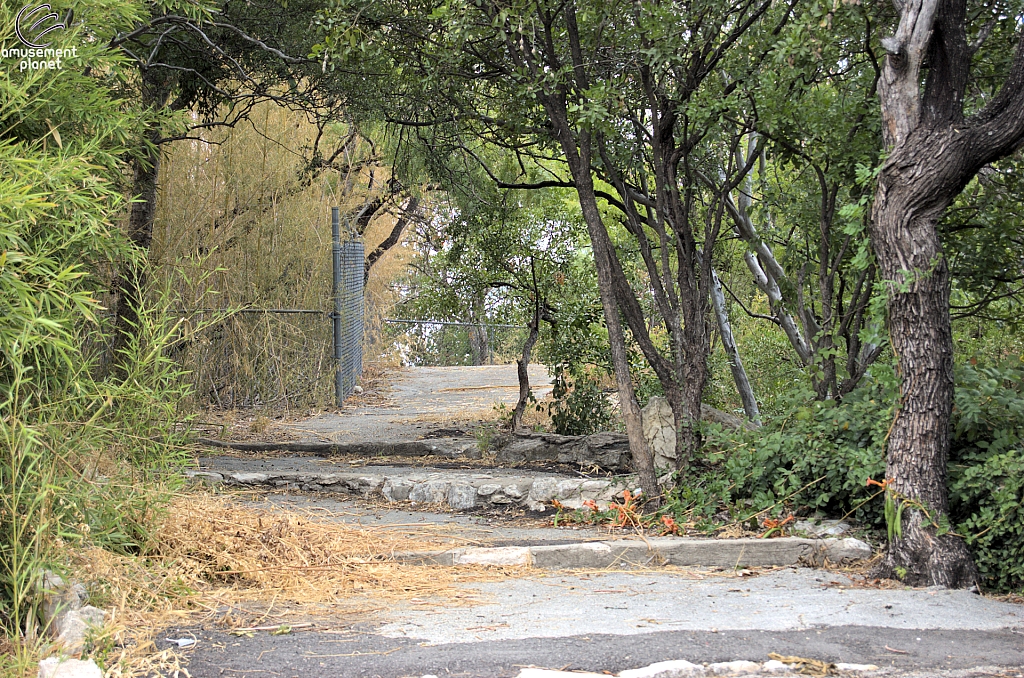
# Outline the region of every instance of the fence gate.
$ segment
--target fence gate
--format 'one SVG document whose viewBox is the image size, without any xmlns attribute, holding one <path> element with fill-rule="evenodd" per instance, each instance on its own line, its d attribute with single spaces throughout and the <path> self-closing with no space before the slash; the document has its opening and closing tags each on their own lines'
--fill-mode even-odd
<svg viewBox="0 0 1024 678">
<path fill-rule="evenodd" d="M 335 383 L 335 398 L 337 406 L 341 406 L 345 398 L 351 394 L 362 371 L 364 256 L 364 243 L 355 240 L 341 241 L 339 208 L 333 207 L 332 212 L 333 294 L 334 310 L 331 316 L 333 320 L 333 330 L 334 358 L 336 362 Z"/>
</svg>

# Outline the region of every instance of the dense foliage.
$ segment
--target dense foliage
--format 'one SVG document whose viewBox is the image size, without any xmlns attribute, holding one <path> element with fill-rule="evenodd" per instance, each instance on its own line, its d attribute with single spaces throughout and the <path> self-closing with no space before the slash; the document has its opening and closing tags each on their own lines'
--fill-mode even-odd
<svg viewBox="0 0 1024 678">
<path fill-rule="evenodd" d="M 138 140 L 139 114 L 117 96 L 121 63 L 103 47 L 112 30 L 136 20 L 143 8 L 134 2 L 108 2 L 100 24 L 87 7 L 73 7 L 87 21 L 60 34 L 61 45 L 77 47 L 77 57 L 65 59 L 62 70 L 10 70 L 0 82 L 0 260 L 0 624 L 10 634 L 36 635 L 37 583 L 44 567 L 62 569 L 61 545 L 89 543 L 127 553 L 144 548 L 161 505 L 154 493 L 173 454 L 179 371 L 161 350 L 178 335 L 173 324 L 148 307 L 140 314 L 135 340 L 123 348 L 123 372 L 107 375 L 98 363 L 109 337 L 99 300 L 112 272 L 146 265 L 115 225 L 127 208 L 124 192 L 125 162 Z M 16 6 L 0 4 L 0 43 L 12 44 Z"/>
<path fill-rule="evenodd" d="M 897 383 L 890 367 L 876 363 L 868 381 L 841 402 L 814 402 L 807 393 L 792 392 L 789 408 L 759 431 L 731 431 L 709 426 L 709 466 L 675 491 L 673 509 L 681 514 L 706 519 L 725 509 L 738 520 L 767 511 L 776 514 L 794 511 L 852 518 L 856 523 L 885 531 L 882 490 L 866 480 L 882 481 L 885 471 L 885 442 L 897 402 Z M 1008 591 L 1024 588 L 1024 514 L 1020 511 L 1024 501 L 1024 362 L 1018 356 L 987 367 L 968 364 L 959 369 L 950 476 L 950 523 L 953 530 L 967 539 L 987 587 Z"/>
</svg>

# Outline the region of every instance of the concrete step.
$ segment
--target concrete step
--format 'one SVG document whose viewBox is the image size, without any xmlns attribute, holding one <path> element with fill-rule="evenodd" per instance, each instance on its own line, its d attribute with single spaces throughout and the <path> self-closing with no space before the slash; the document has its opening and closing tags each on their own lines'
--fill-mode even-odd
<svg viewBox="0 0 1024 678">
<path fill-rule="evenodd" d="M 871 557 L 872 549 L 864 542 L 854 538 L 811 539 L 794 537 L 767 539 L 748 538 L 732 539 L 700 539 L 684 537 L 656 537 L 639 540 L 622 540 L 522 547 L 464 548 L 430 552 L 415 552 L 396 555 L 401 560 L 418 564 L 530 566 L 545 569 L 595 569 L 651 567 L 665 565 L 743 569 L 749 568 L 799 565 L 820 566 L 826 561 L 837 564 Z"/>
<path fill-rule="evenodd" d="M 626 489 L 633 490 L 634 478 L 627 476 L 594 479 L 539 472 L 518 472 L 514 469 L 442 469 L 405 466 L 373 466 L 305 457 L 278 458 L 257 460 L 232 457 L 214 457 L 201 460 L 201 469 L 185 472 L 193 481 L 237 487 L 260 487 L 276 491 L 340 494 L 366 498 L 381 497 L 397 505 L 417 505 L 452 511 L 517 507 L 538 513 L 554 513 L 554 500 L 566 509 L 575 509 L 592 500 L 601 510 Z M 529 566 L 548 569 L 625 568 L 671 565 L 732 568 L 801 565 L 818 566 L 827 560 L 837 564 L 870 557 L 873 550 L 864 542 L 850 538 L 699 539 L 671 536 L 635 539 L 589 540 L 574 543 L 465 548 L 402 554 L 396 557 L 411 563 L 454 566 L 472 564 Z"/>
</svg>

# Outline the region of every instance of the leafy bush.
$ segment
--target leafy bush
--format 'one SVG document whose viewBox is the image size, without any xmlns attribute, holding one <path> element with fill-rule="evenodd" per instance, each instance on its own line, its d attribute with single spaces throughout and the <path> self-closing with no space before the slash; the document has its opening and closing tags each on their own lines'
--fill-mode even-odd
<svg viewBox="0 0 1024 678">
<path fill-rule="evenodd" d="M 837 517 L 849 515 L 865 526 L 884 529 L 883 503 L 875 488 L 865 487 L 867 478 L 883 479 L 885 472 L 885 439 L 892 420 L 897 383 L 891 367 L 876 364 L 865 383 L 839 403 L 813 401 L 811 394 L 789 395 L 784 413 L 756 431 L 727 431 L 718 426 L 707 426 L 710 467 L 699 472 L 669 498 L 674 511 L 707 517 L 725 508 L 742 518 L 764 510 L 783 511 L 800 507 L 816 509 Z M 1018 358 L 989 368 L 970 364 L 958 368 L 949 473 L 950 521 L 955 532 L 967 539 L 986 586 L 1004 591 L 1024 588 L 1024 398 L 1024 361 Z"/>
<path fill-rule="evenodd" d="M 955 398 L 955 423 L 949 470 L 950 504 L 951 519 L 958 533 L 964 535 L 973 553 L 982 576 L 989 586 L 1005 590 L 1024 588 L 1024 442 L 1024 362 L 1020 358 L 989 367 L 966 366 L 958 371 L 958 386 Z"/>
<path fill-rule="evenodd" d="M 719 426 L 709 426 L 706 432 L 708 443 L 722 451 L 721 470 L 732 489 L 731 498 L 748 502 L 754 513 L 774 506 L 780 511 L 784 503 L 817 509 L 836 515 L 850 514 L 860 522 L 875 525 L 881 520 L 881 502 L 867 501 L 873 494 L 866 486 L 866 479 L 884 477 L 884 442 L 892 416 L 895 380 L 891 370 L 880 364 L 873 369 L 875 377 L 840 402 L 814 400 L 811 393 L 790 393 L 783 414 L 772 419 L 760 430 L 725 431 Z"/>
<path fill-rule="evenodd" d="M 608 428 L 613 418 L 611 407 L 596 378 L 588 372 L 580 370 L 579 374 L 570 376 L 568 368 L 562 364 L 555 367 L 554 387 L 552 393 L 553 400 L 548 409 L 556 433 L 567 435 L 588 435 Z"/>
</svg>

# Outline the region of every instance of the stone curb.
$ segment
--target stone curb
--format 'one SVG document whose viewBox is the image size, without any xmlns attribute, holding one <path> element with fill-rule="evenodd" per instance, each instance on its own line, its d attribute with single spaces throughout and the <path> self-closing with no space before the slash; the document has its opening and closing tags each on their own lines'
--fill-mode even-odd
<svg viewBox="0 0 1024 678">
<path fill-rule="evenodd" d="M 645 667 L 623 671 L 617 674 L 618 678 L 694 678 L 706 676 L 746 676 L 753 678 L 760 676 L 799 675 L 799 667 L 774 660 L 762 663 L 747 661 L 722 662 L 705 665 L 694 664 L 684 660 L 676 660 L 656 663 Z M 523 668 L 516 678 L 605 678 L 608 674 L 577 672 L 535 668 Z M 833 670 L 844 674 L 863 675 L 879 671 L 879 667 L 874 665 L 839 663 L 832 666 Z"/>
<path fill-rule="evenodd" d="M 486 548 L 480 547 L 396 554 L 395 559 L 412 564 L 454 566 L 462 565 L 527 566 L 545 569 L 596 569 L 648 567 L 666 565 L 733 568 L 822 564 L 825 559 L 835 563 L 868 558 L 873 554 L 869 545 L 857 539 L 808 539 L 795 537 L 770 539 L 697 539 L 664 537 L 641 540 L 627 540 L 542 546 Z"/>
<path fill-rule="evenodd" d="M 239 472 L 185 471 L 186 477 L 193 481 L 214 485 L 253 487 L 266 487 L 270 489 L 314 492 L 325 491 L 363 496 L 379 494 L 389 501 L 409 501 L 415 504 L 447 504 L 452 510 L 466 510 L 483 507 L 519 506 L 535 512 L 548 512 L 554 499 L 571 510 L 583 507 L 585 501 L 594 501 L 600 509 L 605 509 L 613 497 L 625 487 L 625 479 L 558 478 L 550 476 L 498 475 L 491 473 L 464 473 L 458 474 L 431 472 L 391 475 L 356 472 L 316 473 L 295 471 Z"/>
</svg>

